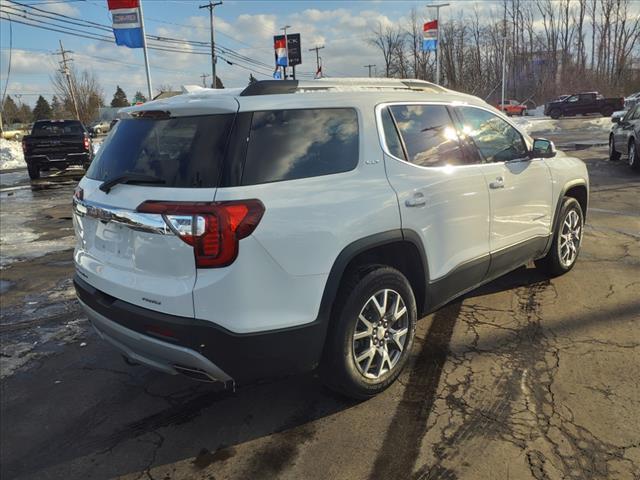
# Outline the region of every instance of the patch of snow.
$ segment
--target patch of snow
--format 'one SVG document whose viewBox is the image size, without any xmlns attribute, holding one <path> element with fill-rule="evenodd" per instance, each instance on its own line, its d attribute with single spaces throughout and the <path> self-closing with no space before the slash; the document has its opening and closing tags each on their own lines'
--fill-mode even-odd
<svg viewBox="0 0 640 480">
<path fill-rule="evenodd" d="M 26 168 L 21 142 L 15 141 L 10 141 L 0 137 L 0 170 L 18 168 Z"/>
</svg>

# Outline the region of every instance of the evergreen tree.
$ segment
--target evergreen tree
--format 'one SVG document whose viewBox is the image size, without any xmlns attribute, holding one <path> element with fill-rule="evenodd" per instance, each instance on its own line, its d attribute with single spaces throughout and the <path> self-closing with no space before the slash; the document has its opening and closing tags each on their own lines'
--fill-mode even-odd
<svg viewBox="0 0 640 480">
<path fill-rule="evenodd" d="M 216 75 L 216 88 L 219 89 L 223 89 L 225 88 L 220 78 Z"/>
<path fill-rule="evenodd" d="M 250 73 L 249 80 L 249 85 L 251 85 L 259 81 L 254 77 L 252 73 Z"/>
<path fill-rule="evenodd" d="M 130 106 L 130 104 L 125 93 L 118 85 L 110 105 L 113 107 L 125 107 Z"/>
<path fill-rule="evenodd" d="M 35 121 L 43 119 L 50 119 L 52 116 L 52 109 L 50 105 L 46 99 L 41 95 L 37 99 L 36 105 L 33 111 L 33 120 Z"/>
<path fill-rule="evenodd" d="M 17 114 L 18 118 L 18 121 L 21 123 L 26 124 L 31 122 L 33 117 L 32 111 L 29 105 L 25 104 L 22 104 L 18 110 Z"/>
<path fill-rule="evenodd" d="M 136 92 L 133 99 L 133 104 L 140 103 L 144 103 L 148 100 L 147 99 L 140 91 L 136 91 Z"/>
<path fill-rule="evenodd" d="M 52 118 L 55 119 L 61 119 L 65 117 L 64 108 L 58 97 L 54 95 L 51 102 Z"/>
<path fill-rule="evenodd" d="M 2 113 L 3 121 L 8 125 L 12 124 L 19 121 L 18 108 L 16 104 L 9 94 L 5 100 L 2 109 Z"/>
</svg>

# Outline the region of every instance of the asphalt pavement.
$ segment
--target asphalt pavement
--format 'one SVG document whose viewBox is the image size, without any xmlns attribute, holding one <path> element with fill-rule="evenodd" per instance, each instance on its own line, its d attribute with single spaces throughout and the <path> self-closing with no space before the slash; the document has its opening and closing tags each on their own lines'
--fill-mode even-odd
<svg viewBox="0 0 640 480">
<path fill-rule="evenodd" d="M 70 202 L 78 172 L 44 178 L 33 186 L 19 174 L 0 175 L 2 242 L 0 330 L 0 476 L 4 479 L 180 479 L 439 479 L 628 480 L 640 478 L 640 176 L 621 163 L 609 163 L 605 147 L 591 147 L 567 153 L 584 159 L 591 174 L 591 197 L 582 252 L 572 272 L 550 281 L 529 264 L 469 294 L 420 321 L 411 360 L 398 382 L 380 396 L 365 402 L 347 400 L 324 389 L 313 374 L 240 388 L 235 392 L 125 364 L 119 354 L 94 334 L 75 300 L 70 280 L 73 271 Z M 551 138 L 559 144 L 606 137 L 606 130 L 585 132 L 579 119 L 563 119 L 535 135 Z"/>
</svg>

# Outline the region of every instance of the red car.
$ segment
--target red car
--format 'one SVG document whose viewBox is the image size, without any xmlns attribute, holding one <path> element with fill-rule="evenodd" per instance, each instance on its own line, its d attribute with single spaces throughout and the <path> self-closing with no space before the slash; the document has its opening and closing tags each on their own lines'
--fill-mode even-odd
<svg viewBox="0 0 640 480">
<path fill-rule="evenodd" d="M 525 115 L 527 109 L 526 105 L 522 104 L 516 100 L 506 100 L 504 104 L 498 103 L 496 107 L 497 109 L 502 111 L 510 116 L 517 115 L 521 116 Z"/>
</svg>

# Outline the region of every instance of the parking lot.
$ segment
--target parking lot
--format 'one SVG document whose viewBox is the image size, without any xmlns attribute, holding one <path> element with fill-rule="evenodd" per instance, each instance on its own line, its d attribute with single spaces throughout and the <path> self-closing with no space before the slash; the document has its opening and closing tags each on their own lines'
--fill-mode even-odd
<svg viewBox="0 0 640 480">
<path fill-rule="evenodd" d="M 521 479 L 640 479 L 640 178 L 623 163 L 607 161 L 607 124 L 600 119 L 578 118 L 555 120 L 529 120 L 531 133 L 552 139 L 588 164 L 591 180 L 591 195 L 582 250 L 576 267 L 566 276 L 550 280 L 528 265 L 469 294 L 420 321 L 410 363 L 394 386 L 366 403 L 347 400 L 324 389 L 313 374 L 225 391 L 218 387 L 125 364 L 120 355 L 94 333 L 79 308 L 71 285 L 73 236 L 70 202 L 79 171 L 46 177 L 30 185 L 23 170 L 1 174 L 2 256 L 0 332 L 2 363 L 0 429 L 2 479 L 172 478 L 223 479 Z"/>
</svg>

